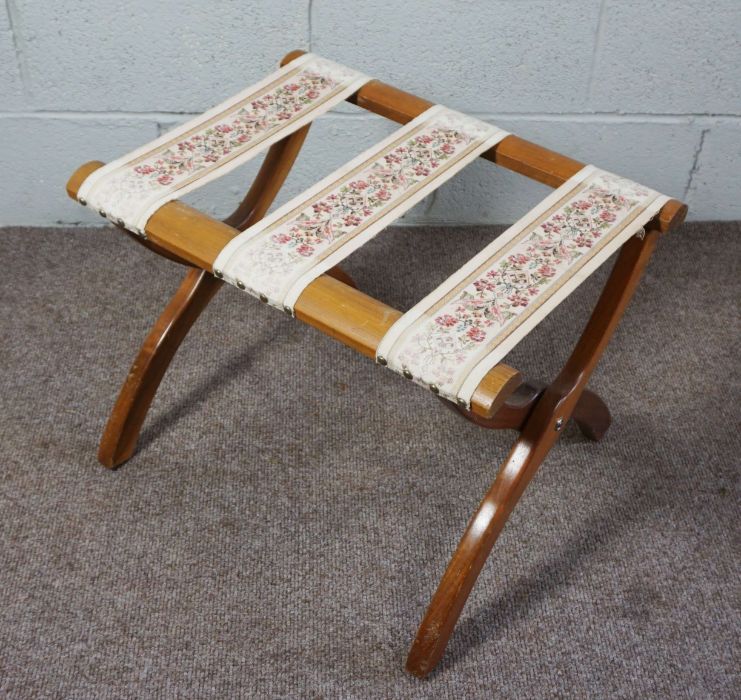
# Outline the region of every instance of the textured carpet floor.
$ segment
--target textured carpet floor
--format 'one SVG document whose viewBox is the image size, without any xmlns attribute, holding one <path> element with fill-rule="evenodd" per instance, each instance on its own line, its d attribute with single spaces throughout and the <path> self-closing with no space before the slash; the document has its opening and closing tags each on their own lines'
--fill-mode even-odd
<svg viewBox="0 0 741 700">
<path fill-rule="evenodd" d="M 219 293 L 179 352 L 153 406 L 136 456 L 116 473 L 99 468 L 94 455 L 104 421 L 139 343 L 183 271 L 109 230 L 0 230 L 0 457 L 0 696 L 14 698 L 493 698 L 734 698 L 741 697 L 739 521 L 739 323 L 741 226 L 696 223 L 666 238 L 591 385 L 607 398 L 615 420 L 603 443 L 589 443 L 570 426 L 529 488 L 486 565 L 438 671 L 424 682 L 402 672 L 407 647 L 454 545 L 515 434 L 488 432 L 463 422 L 427 393 L 310 329 L 228 288 Z M 404 309 L 490 240 L 493 230 L 394 229 L 354 256 L 348 267 L 362 288 Z M 585 319 L 606 270 L 599 272 L 520 345 L 507 360 L 533 378 L 552 377 Z"/>
</svg>

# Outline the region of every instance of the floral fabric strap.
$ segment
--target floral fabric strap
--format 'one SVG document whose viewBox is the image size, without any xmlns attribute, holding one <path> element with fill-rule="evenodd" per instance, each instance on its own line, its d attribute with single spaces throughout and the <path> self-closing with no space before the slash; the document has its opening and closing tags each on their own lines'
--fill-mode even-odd
<svg viewBox="0 0 741 700">
<path fill-rule="evenodd" d="M 440 106 L 434 106 L 412 121 L 229 242 L 214 262 L 214 272 L 229 282 L 270 304 L 291 313 L 300 294 L 313 280 L 348 256 L 479 155 L 502 139 L 508 133 L 486 123 Z"/>
<path fill-rule="evenodd" d="M 147 220 L 162 205 L 225 174 L 311 121 L 359 89 L 370 77 L 313 54 L 305 54 L 251 87 L 157 139 L 93 172 L 81 185 L 77 199 L 116 223 L 144 237 Z"/>
<path fill-rule="evenodd" d="M 389 330 L 378 346 L 376 361 L 464 407 L 470 407 L 471 397 L 484 376 L 523 338 L 615 251 L 651 219 L 669 198 L 631 181 L 587 165 L 399 319 Z"/>
</svg>

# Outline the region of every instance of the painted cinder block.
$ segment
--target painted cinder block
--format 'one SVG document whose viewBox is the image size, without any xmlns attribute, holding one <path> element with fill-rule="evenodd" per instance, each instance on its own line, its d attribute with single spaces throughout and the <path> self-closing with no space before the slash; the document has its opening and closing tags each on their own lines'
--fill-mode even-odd
<svg viewBox="0 0 741 700">
<path fill-rule="evenodd" d="M 544 112 L 579 111 L 584 107 L 589 85 L 589 71 L 599 14 L 599 2 L 579 0 L 538 0 L 473 2 L 462 0 L 436 2 L 381 0 L 365 3 L 347 3 L 330 0 L 315 0 L 312 7 L 312 46 L 315 51 L 355 66 L 384 81 L 464 111 L 505 112 L 534 111 Z"/>
<path fill-rule="evenodd" d="M 698 146 L 696 162 L 687 196 L 687 201 L 693 218 L 700 220 L 741 220 L 741 185 L 739 173 L 739 164 L 741 164 L 741 121 L 719 121 L 708 128 L 702 139 L 701 147 Z"/>
<path fill-rule="evenodd" d="M 741 54 L 739 47 L 739 32 L 741 28 L 741 2 L 737 0 L 715 0 L 711 3 L 664 0 L 608 0 L 605 5 L 594 62 L 590 107 L 598 111 L 666 113 L 721 114 L 732 112 L 738 115 L 741 104 Z"/>
<path fill-rule="evenodd" d="M 100 225 L 104 223 L 99 216 L 69 199 L 64 188 L 69 177 L 79 165 L 90 160 L 110 160 L 133 149 L 143 141 L 150 140 L 156 136 L 156 124 L 150 120 L 103 117 L 59 118 L 24 116 L 0 117 L 0 128 L 3 134 L 3 151 L 8 163 L 16 164 L 11 175 L 3 179 L 0 225 L 62 225 L 74 223 Z"/>
<path fill-rule="evenodd" d="M 47 3 L 30 0 L 9 0 L 0 7 L 0 117 L 4 126 L 1 224 L 104 223 L 65 199 L 63 186 L 71 171 L 88 158 L 110 159 L 152 138 L 155 132 L 208 108 L 273 70 L 288 49 L 307 47 L 427 98 L 476 115 L 558 151 L 628 176 L 676 197 L 687 197 L 692 219 L 739 218 L 741 68 L 738 53 L 741 1 L 719 0 L 710 6 L 697 0 L 644 2 L 640 0 L 459 0 L 353 3 L 325 0 L 276 0 L 270 3 L 240 2 L 78 0 Z M 402 223 L 511 223 L 549 190 L 522 177 L 478 161 L 405 216 Z M 397 127 L 346 103 L 316 124 L 278 202 L 285 201 Z M 224 216 L 242 195 L 258 165 L 257 161 L 186 198 L 213 215 Z"/>
<path fill-rule="evenodd" d="M 26 108 L 26 103 L 23 88 L 19 58 L 11 23 L 8 13 L 8 6 L 6 3 L 0 10 L 0 110 L 4 111 L 13 110 L 20 110 Z"/>
<path fill-rule="evenodd" d="M 158 111 L 189 112 L 202 111 L 273 70 L 287 50 L 307 45 L 308 7 L 306 0 L 272 0 L 268 3 L 220 2 L 216 3 L 137 0 L 81 0 L 77 2 L 40 2 L 36 0 L 13 0 L 17 7 L 18 23 L 34 106 L 39 109 L 88 111 Z"/>
</svg>

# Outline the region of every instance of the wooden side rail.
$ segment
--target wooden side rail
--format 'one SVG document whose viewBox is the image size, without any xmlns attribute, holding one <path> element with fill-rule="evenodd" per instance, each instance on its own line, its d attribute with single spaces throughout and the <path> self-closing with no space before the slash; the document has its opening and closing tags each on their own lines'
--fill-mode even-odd
<svg viewBox="0 0 741 700">
<path fill-rule="evenodd" d="M 401 315 L 399 311 L 328 275 L 323 275 L 308 286 L 297 301 L 295 308 L 296 317 L 365 355 L 374 358 L 377 346 L 386 332 Z M 146 227 L 148 242 L 178 258 L 210 272 L 218 253 L 240 231 L 176 200 L 165 204 L 151 216 Z M 472 412 L 487 419 L 493 416 L 522 381 L 520 372 L 501 363 L 491 370 L 479 385 L 472 399 Z M 69 196 L 75 199 L 80 185 L 89 174 L 103 165 L 99 160 L 82 165 L 72 176 L 66 185 Z"/>
</svg>

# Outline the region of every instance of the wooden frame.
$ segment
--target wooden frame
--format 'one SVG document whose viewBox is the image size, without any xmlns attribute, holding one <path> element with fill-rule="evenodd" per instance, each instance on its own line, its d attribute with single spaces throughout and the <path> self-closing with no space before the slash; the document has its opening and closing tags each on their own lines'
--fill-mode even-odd
<svg viewBox="0 0 741 700">
<path fill-rule="evenodd" d="M 434 595 L 411 648 L 405 668 L 417 676 L 426 676 L 440 659 L 476 579 L 508 517 L 568 420 L 573 419 L 587 436 L 598 441 L 610 425 L 610 414 L 602 400 L 585 387 L 636 287 L 660 235 L 681 224 L 686 215 L 687 205 L 671 199 L 646 227 L 645 236 L 631 238 L 621 250 L 592 315 L 565 366 L 549 386 L 525 383 L 517 370 L 500 363 L 487 374 L 474 393 L 470 411 L 448 404 L 468 420 L 486 428 L 518 430 L 519 435 L 492 485 L 472 517 Z M 147 222 L 147 240 L 131 236 L 157 253 L 190 267 L 179 288 L 149 333 L 125 381 L 105 429 L 97 456 L 103 465 L 114 468 L 132 457 L 148 408 L 175 353 L 195 321 L 223 283 L 212 275 L 215 257 L 229 240 L 265 215 L 297 157 L 310 126 L 305 126 L 271 147 L 249 191 L 235 211 L 221 223 L 176 200 L 161 207 Z M 345 273 L 337 267 L 310 284 L 295 304 L 295 316 L 369 357 L 374 357 L 379 341 L 402 313 L 359 291 Z M 483 158 L 556 188 L 581 169 L 584 164 L 511 135 L 483 154 Z M 433 104 L 374 79 L 349 98 L 349 102 L 397 122 L 406 124 Z M 82 181 L 103 163 L 96 161 L 80 166 L 67 183 L 68 194 L 75 199 Z M 282 66 L 304 53 L 295 50 L 284 57 Z"/>
</svg>

